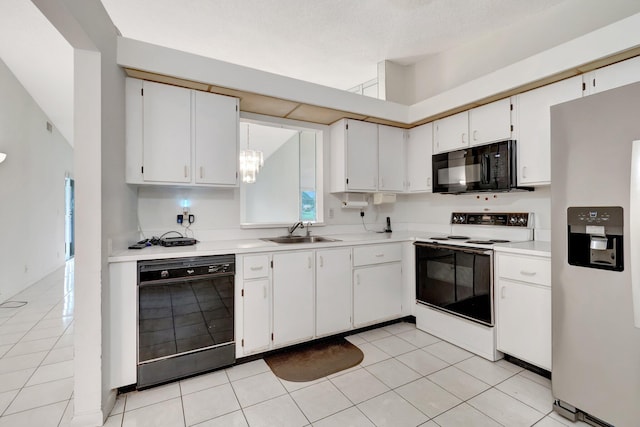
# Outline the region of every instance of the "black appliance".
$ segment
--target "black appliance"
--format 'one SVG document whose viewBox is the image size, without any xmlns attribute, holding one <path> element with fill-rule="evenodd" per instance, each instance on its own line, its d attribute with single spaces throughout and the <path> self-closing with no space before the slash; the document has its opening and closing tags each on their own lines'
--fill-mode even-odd
<svg viewBox="0 0 640 427">
<path fill-rule="evenodd" d="M 138 262 L 138 352 L 137 387 L 142 388 L 230 365 L 235 362 L 234 319 L 234 289 L 235 255 L 219 255 L 213 256 L 169 259 Z"/>
<path fill-rule="evenodd" d="M 493 293 L 493 250 L 468 247 L 460 247 L 435 243 L 415 242 L 416 264 L 416 298 L 418 302 L 488 326 L 494 326 Z"/>
<path fill-rule="evenodd" d="M 189 246 L 194 245 L 198 242 L 195 238 L 185 237 L 165 237 L 160 239 L 160 245 L 165 247 L 182 246 Z"/>
<path fill-rule="evenodd" d="M 500 142 L 432 155 L 433 193 L 448 193 L 455 194 L 471 192 L 522 190 L 534 190 L 527 187 L 517 188 L 516 141 L 508 140 Z"/>
</svg>

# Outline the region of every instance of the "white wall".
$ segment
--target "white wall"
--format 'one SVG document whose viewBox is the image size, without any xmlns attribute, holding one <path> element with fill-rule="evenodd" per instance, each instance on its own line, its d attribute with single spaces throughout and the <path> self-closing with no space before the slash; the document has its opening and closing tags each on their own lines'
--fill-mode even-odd
<svg viewBox="0 0 640 427">
<path fill-rule="evenodd" d="M 0 243 L 0 302 L 6 300 L 64 264 L 65 198 L 65 174 L 73 175 L 73 150 L 55 126 L 50 134 L 46 128 L 48 118 L 4 63 L 0 60 L 0 152 L 7 153 L 7 159 L 0 166 L 0 221 L 2 228 Z"/>
<path fill-rule="evenodd" d="M 467 44 L 428 58 L 410 67 L 404 77 L 414 89 L 412 93 L 414 98 L 408 104 L 413 104 L 426 99 L 526 58 L 551 47 L 553 39 L 558 44 L 571 40 L 579 36 L 634 14 L 640 11 L 640 3 L 636 0 L 612 0 L 604 2 L 600 0 L 568 0 L 552 8 L 529 17 L 526 22 L 512 25 Z M 579 17 L 574 16 L 577 9 L 581 11 Z"/>
<path fill-rule="evenodd" d="M 100 54 L 100 76 L 101 87 L 97 88 L 100 99 L 99 119 L 100 123 L 100 141 L 99 152 L 100 166 L 94 170 L 95 177 L 100 184 L 99 204 L 92 206 L 84 206 L 86 215 L 97 208 L 100 221 L 100 240 L 101 266 L 100 271 L 101 283 L 92 283 L 96 292 L 87 303 L 90 307 L 82 307 L 95 313 L 91 319 L 86 319 L 91 325 L 84 330 L 101 343 L 100 358 L 92 361 L 92 372 L 97 372 L 102 379 L 100 387 L 100 401 L 86 402 L 86 405 L 93 405 L 102 410 L 103 417 L 109 414 L 116 395 L 109 388 L 108 380 L 110 376 L 109 343 L 110 336 L 109 325 L 109 272 L 107 260 L 112 244 L 118 244 L 136 237 L 136 190 L 125 184 L 125 107 L 125 73 L 116 63 L 117 31 L 99 0 L 66 0 L 69 8 Z M 76 342 L 85 340 L 89 337 L 77 337 Z M 83 182 L 78 182 L 79 191 Z M 76 140 L 76 146 L 82 142 Z"/>
</svg>

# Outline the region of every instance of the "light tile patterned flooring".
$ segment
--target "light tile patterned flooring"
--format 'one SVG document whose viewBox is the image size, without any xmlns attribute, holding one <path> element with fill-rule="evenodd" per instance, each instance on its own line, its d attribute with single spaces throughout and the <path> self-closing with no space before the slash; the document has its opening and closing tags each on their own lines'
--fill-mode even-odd
<svg viewBox="0 0 640 427">
<path fill-rule="evenodd" d="M 66 265 L 8 300 L 6 304 L 0 305 L 0 427 L 60 427 L 69 425 L 73 412 L 72 394 L 73 390 L 73 271 L 73 259 Z M 16 306 L 19 301 L 28 302 L 20 307 Z"/>
<path fill-rule="evenodd" d="M 409 323 L 399 323 L 349 336 L 349 340 L 363 350 L 365 356 L 361 365 L 309 383 L 294 383 L 277 378 L 262 359 L 162 386 L 120 395 L 105 426 L 142 427 L 314 426 L 318 427 L 415 426 L 435 427 L 464 426 L 531 426 L 542 427 L 587 426 L 583 423 L 572 424 L 551 411 L 552 399 L 549 380 L 504 361 L 492 363 L 419 330 Z M 71 263 L 66 270 L 56 272 L 12 299 L 30 301 L 26 306 L 16 309 L 0 309 L 0 426 L 25 427 L 69 427 L 73 410 L 72 389 L 72 348 L 73 272 Z"/>
</svg>

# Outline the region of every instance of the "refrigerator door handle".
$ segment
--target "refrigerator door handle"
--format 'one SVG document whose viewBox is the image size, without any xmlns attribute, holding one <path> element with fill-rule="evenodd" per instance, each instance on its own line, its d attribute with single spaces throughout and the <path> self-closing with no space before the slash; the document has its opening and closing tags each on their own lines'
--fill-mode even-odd
<svg viewBox="0 0 640 427">
<path fill-rule="evenodd" d="M 637 242 L 640 237 L 640 207 L 640 140 L 632 141 L 631 171 L 630 178 L 630 198 L 629 223 L 630 234 L 629 232 L 630 249 L 632 298 L 634 317 L 634 324 L 636 328 L 640 328 L 640 245 L 632 243 Z"/>
</svg>

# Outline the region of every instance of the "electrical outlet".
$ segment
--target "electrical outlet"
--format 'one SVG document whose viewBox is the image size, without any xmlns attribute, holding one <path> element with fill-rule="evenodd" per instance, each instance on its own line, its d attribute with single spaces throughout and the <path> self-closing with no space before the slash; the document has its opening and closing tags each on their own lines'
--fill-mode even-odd
<svg viewBox="0 0 640 427">
<path fill-rule="evenodd" d="M 184 220 L 184 215 L 180 214 L 178 214 L 177 217 L 177 223 L 179 224 L 183 224 Z"/>
<path fill-rule="evenodd" d="M 188 215 L 188 220 L 189 224 L 191 224 L 195 222 L 195 215 L 191 214 Z"/>
</svg>

